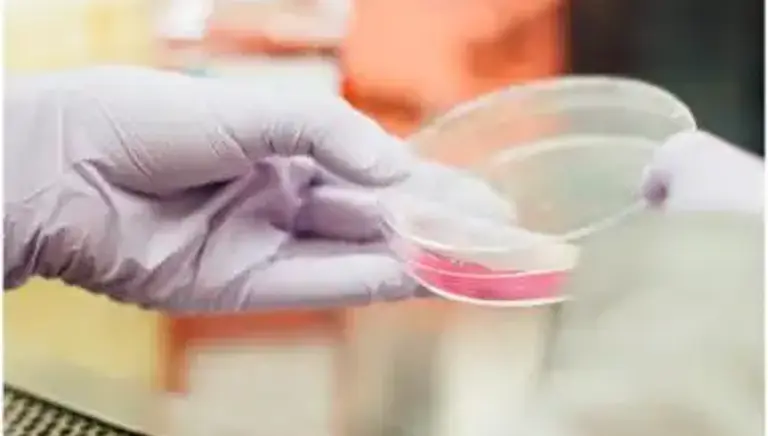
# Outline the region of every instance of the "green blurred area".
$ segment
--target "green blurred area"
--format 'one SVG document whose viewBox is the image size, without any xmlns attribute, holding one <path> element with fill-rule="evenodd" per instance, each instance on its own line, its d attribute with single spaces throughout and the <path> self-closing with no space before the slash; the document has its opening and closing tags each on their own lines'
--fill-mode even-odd
<svg viewBox="0 0 768 436">
<path fill-rule="evenodd" d="M 581 0 L 572 4 L 572 69 L 580 73 L 606 73 L 628 75 L 655 83 L 675 93 L 691 107 L 701 127 L 711 131 L 762 156 L 764 152 L 763 99 L 764 38 L 763 33 L 764 2 L 757 0 L 732 0 L 728 1 L 704 0 Z"/>
</svg>

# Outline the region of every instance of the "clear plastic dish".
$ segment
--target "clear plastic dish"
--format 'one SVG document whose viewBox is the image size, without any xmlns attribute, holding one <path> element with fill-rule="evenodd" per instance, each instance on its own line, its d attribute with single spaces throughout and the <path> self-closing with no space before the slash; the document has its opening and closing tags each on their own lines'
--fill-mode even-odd
<svg viewBox="0 0 768 436">
<path fill-rule="evenodd" d="M 512 87 L 461 106 L 438 119 L 410 138 L 410 143 L 423 157 L 465 170 L 489 184 L 500 196 L 515 205 L 516 222 L 502 223 L 459 215 L 428 206 L 430 200 L 395 194 L 381 201 L 385 214 L 384 226 L 391 249 L 413 277 L 428 289 L 443 297 L 472 304 L 506 307 L 556 303 L 568 299 L 563 289 L 570 272 L 577 266 L 580 246 L 586 238 L 644 208 L 638 189 L 643 171 L 656 147 L 673 134 L 697 128 L 689 108 L 673 95 L 653 85 L 629 79 L 605 77 L 565 77 Z"/>
</svg>

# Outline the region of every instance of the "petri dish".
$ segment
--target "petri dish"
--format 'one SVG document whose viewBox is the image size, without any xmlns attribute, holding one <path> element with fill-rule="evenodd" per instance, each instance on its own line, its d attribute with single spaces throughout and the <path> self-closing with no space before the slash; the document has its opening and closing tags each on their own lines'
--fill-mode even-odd
<svg viewBox="0 0 768 436">
<path fill-rule="evenodd" d="M 569 298 L 565 291 L 570 272 L 577 267 L 580 248 L 589 237 L 645 208 L 638 188 L 642 174 L 656 147 L 675 134 L 697 128 L 691 110 L 674 95 L 652 84 L 627 78 L 598 76 L 569 76 L 514 86 L 473 100 L 432 121 L 408 140 L 420 156 L 457 168 L 481 179 L 514 207 L 516 219 L 503 223 L 428 206 L 430 200 L 402 194 L 382 199 L 384 229 L 392 252 L 419 283 L 440 296 L 465 303 L 502 307 L 527 306 L 557 303 Z"/>
</svg>

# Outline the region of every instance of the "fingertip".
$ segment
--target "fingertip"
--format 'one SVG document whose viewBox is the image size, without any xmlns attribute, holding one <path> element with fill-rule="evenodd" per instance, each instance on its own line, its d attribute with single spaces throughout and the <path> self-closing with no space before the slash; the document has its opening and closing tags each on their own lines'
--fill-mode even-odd
<svg viewBox="0 0 768 436">
<path fill-rule="evenodd" d="M 302 232 L 327 238 L 360 242 L 377 240 L 381 238 L 380 216 L 376 197 L 366 190 L 356 189 L 339 186 L 324 186 L 317 188 L 311 192 L 300 210 L 296 219 L 297 229 Z"/>
<path fill-rule="evenodd" d="M 651 205 L 658 206 L 664 203 L 667 199 L 669 195 L 669 186 L 670 178 L 669 173 L 661 169 L 652 167 L 648 167 L 643 172 L 641 180 L 641 193 L 644 199 Z"/>
</svg>

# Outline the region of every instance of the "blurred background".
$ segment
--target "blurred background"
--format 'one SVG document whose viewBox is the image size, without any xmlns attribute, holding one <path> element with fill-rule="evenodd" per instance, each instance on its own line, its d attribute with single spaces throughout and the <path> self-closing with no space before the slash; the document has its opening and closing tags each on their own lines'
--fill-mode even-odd
<svg viewBox="0 0 768 436">
<path fill-rule="evenodd" d="M 341 95 L 397 135 L 406 136 L 427 120 L 468 99 L 511 84 L 573 72 L 625 75 L 647 80 L 669 89 L 690 105 L 701 125 L 757 154 L 763 155 L 763 2 L 756 0 L 576 0 L 456 0 L 441 2 L 426 0 L 9 0 L 5 2 L 5 72 L 23 74 L 109 63 L 138 64 L 208 76 L 219 76 Z M 495 412 L 477 404 L 496 394 L 500 378 L 518 386 L 505 392 L 524 392 L 527 378 L 509 377 L 512 359 L 524 374 L 536 365 L 552 314 L 546 310 L 531 310 L 507 320 L 499 331 L 510 346 L 478 340 L 474 332 L 488 327 L 488 317 L 444 302 L 415 302 L 348 310 L 211 317 L 169 317 L 119 305 L 54 282 L 38 281 L 5 296 L 5 382 L 117 424 L 149 434 L 212 435 L 477 435 L 478 429 L 504 422 L 488 417 Z M 521 400 L 514 395 L 494 400 L 505 405 Z"/>
</svg>

